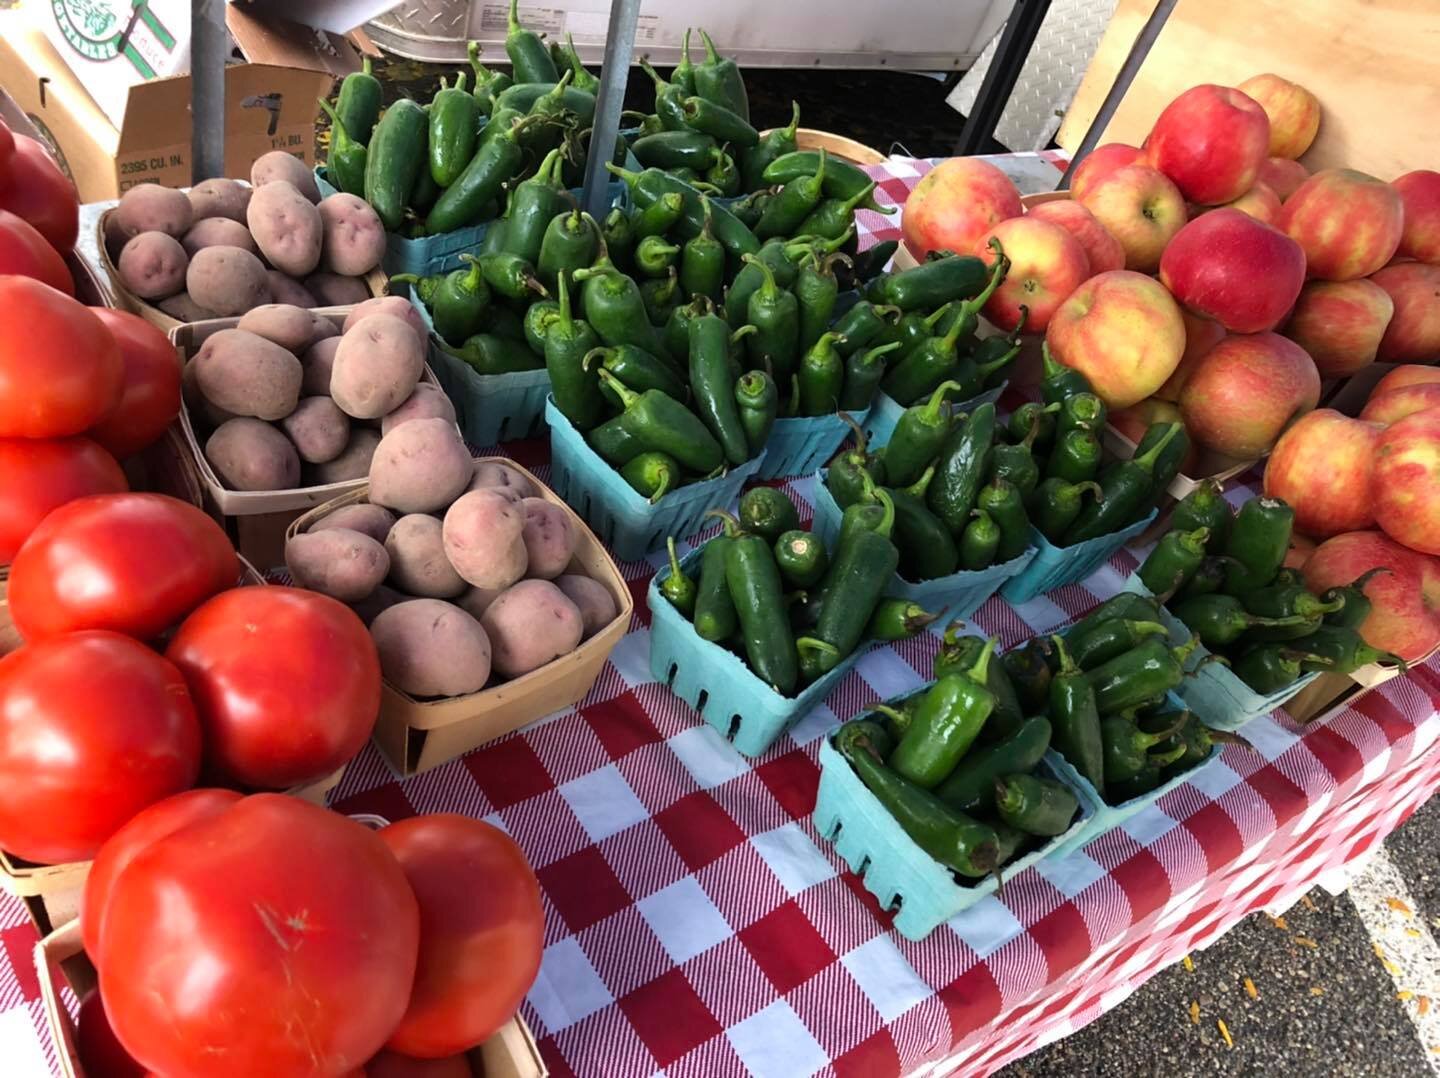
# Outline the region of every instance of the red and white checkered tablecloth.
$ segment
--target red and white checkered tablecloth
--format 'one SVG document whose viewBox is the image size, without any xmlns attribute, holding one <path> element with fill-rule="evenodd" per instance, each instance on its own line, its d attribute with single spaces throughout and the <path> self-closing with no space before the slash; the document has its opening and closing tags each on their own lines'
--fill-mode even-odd
<svg viewBox="0 0 1440 1078">
<path fill-rule="evenodd" d="M 1156 804 L 1081 850 L 1023 873 L 918 944 L 892 934 L 877 904 L 812 828 L 819 740 L 863 706 L 925 681 L 939 641 L 931 635 L 867 653 L 829 698 L 757 761 L 742 758 L 649 674 L 645 587 L 659 557 L 622 566 L 637 599 L 636 620 L 583 704 L 423 775 L 400 783 L 370 746 L 346 772 L 332 807 L 396 818 L 436 810 L 463 812 L 506 828 L 529 855 L 543 888 L 547 922 L 543 967 L 523 1010 L 555 1075 L 872 1075 L 898 1073 L 983 1075 L 1091 1021 L 1168 964 L 1213 940 L 1248 912 L 1288 905 L 1322 875 L 1362 855 L 1408 817 L 1440 784 L 1440 670 L 1429 664 L 1372 692 L 1325 722 L 1299 728 L 1283 712 L 1249 723 L 1243 732 L 1259 753 L 1230 747 Z M 29 955 L 36 936 L 18 901 L 0 898 L 0 1054 L 6 1075 L 46 1074 L 53 1066 Z M 976 631 L 997 634 L 1006 647 L 1066 623 L 1118 589 L 1137 563 L 1133 552 L 1121 551 L 1096 575 L 1015 608 L 994 597 L 971 619 Z M 544 475 L 548 453 L 542 444 L 519 443 L 506 447 Z M 812 478 L 784 484 L 808 517 Z"/>
</svg>

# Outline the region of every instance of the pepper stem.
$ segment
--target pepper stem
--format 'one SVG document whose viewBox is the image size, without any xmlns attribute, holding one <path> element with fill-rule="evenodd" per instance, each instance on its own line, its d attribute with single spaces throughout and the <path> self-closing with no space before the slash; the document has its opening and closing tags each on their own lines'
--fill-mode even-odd
<svg viewBox="0 0 1440 1078">
<path fill-rule="evenodd" d="M 729 339 L 730 343 L 735 344 L 746 337 L 758 332 L 758 328 L 752 324 L 747 324 L 738 328 L 731 333 Z"/>
<path fill-rule="evenodd" d="M 1029 314 L 1029 306 L 1022 303 L 1019 307 L 1019 316 L 1016 326 L 1012 332 L 1010 338 L 1013 345 L 1017 346 L 1017 351 L 1020 341 L 1020 337 L 1028 320 Z"/>
<path fill-rule="evenodd" d="M 1160 455 L 1184 427 L 1179 422 L 1169 424 L 1169 428 L 1164 436 L 1141 457 L 1134 458 L 1133 462 L 1141 467 L 1146 471 L 1153 473 L 1154 467 Z"/>
<path fill-rule="evenodd" d="M 1379 575 L 1393 573 L 1390 568 L 1383 566 L 1377 566 L 1367 571 L 1353 581 L 1348 587 L 1362 591 L 1368 584 L 1370 580 Z"/>
<path fill-rule="evenodd" d="M 868 440 L 862 427 L 849 413 L 842 410 L 836 413 L 839 419 L 851 429 L 856 442 L 855 447 L 850 452 L 858 454 L 861 459 L 860 466 L 864 471 L 864 464 L 868 458 Z"/>
<path fill-rule="evenodd" d="M 924 498 L 929 485 L 935 475 L 936 465 L 933 461 L 926 468 L 920 477 L 908 487 L 904 488 L 904 492 L 913 497 L 920 499 Z"/>
<path fill-rule="evenodd" d="M 935 425 L 940 420 L 946 394 L 952 391 L 959 391 L 963 388 L 959 383 L 952 381 L 946 381 L 936 388 L 926 404 L 921 407 L 922 417 L 928 425 Z"/>
<path fill-rule="evenodd" d="M 676 546 L 676 542 L 674 536 L 667 537 L 667 549 L 670 571 L 672 578 L 677 579 L 682 575 L 682 571 L 679 561 Z"/>
<path fill-rule="evenodd" d="M 822 146 L 819 150 L 817 168 L 812 177 L 823 190 L 823 183 L 827 165 L 828 156 L 826 148 Z"/>
<path fill-rule="evenodd" d="M 610 371 L 602 367 L 597 373 L 602 383 L 609 386 L 616 394 L 621 401 L 623 409 L 627 410 L 640 401 L 640 395 L 626 386 Z"/>
<path fill-rule="evenodd" d="M 603 346 L 589 350 L 582 359 L 582 369 L 588 372 L 591 368 L 592 362 L 596 356 L 602 356 L 607 357 L 616 351 L 615 349 Z M 604 359 L 600 360 L 603 366 Z"/>
<path fill-rule="evenodd" d="M 662 463 L 659 467 L 660 480 L 657 484 L 655 490 L 648 500 L 649 504 L 656 504 L 674 486 L 676 478 L 675 470 L 667 463 Z"/>
<path fill-rule="evenodd" d="M 863 188 L 850 198 L 841 202 L 842 210 L 847 214 L 851 213 L 872 195 L 878 185 L 872 180 Z M 820 153 L 823 161 L 825 151 L 822 147 Z"/>
<path fill-rule="evenodd" d="M 725 527 L 725 534 L 727 538 L 737 538 L 745 533 L 740 521 L 729 511 L 721 509 L 712 509 L 703 514 L 707 518 L 713 517 L 721 520 Z"/>
<path fill-rule="evenodd" d="M 514 35 L 524 31 L 518 16 L 518 0 L 510 0 L 508 18 L 507 35 Z"/>
<path fill-rule="evenodd" d="M 569 283 L 567 279 L 567 271 L 561 269 L 557 275 L 558 303 L 558 312 L 559 324 L 567 335 L 573 334 L 574 329 L 569 292 Z"/>
<path fill-rule="evenodd" d="M 1147 760 L 1151 764 L 1162 768 L 1179 760 L 1188 751 L 1188 746 L 1180 745 L 1171 750 L 1158 754 L 1147 754 Z"/>
<path fill-rule="evenodd" d="M 975 662 L 967 672 L 967 676 L 977 684 L 984 685 L 988 677 L 988 670 L 990 661 L 995 652 L 997 638 L 992 636 L 987 639 L 985 646 Z"/>
<path fill-rule="evenodd" d="M 1018 354 L 1021 349 L 1021 344 L 1017 341 L 1002 355 L 989 363 L 977 365 L 976 369 L 982 379 L 1010 364 Z M 1025 312 L 1026 308 L 1022 306 L 1021 311 Z"/>
<path fill-rule="evenodd" d="M 1056 360 L 1051 352 L 1047 341 L 1043 341 L 1041 348 L 1043 367 L 1043 376 L 1045 381 L 1058 376 L 1070 368 Z"/>
<path fill-rule="evenodd" d="M 863 353 L 859 361 L 859 366 L 866 367 L 874 365 L 883 356 L 901 347 L 901 342 L 897 341 L 878 346 Z"/>
<path fill-rule="evenodd" d="M 943 647 L 952 647 L 957 646 L 962 635 L 961 630 L 967 625 L 963 619 L 955 618 L 947 625 L 942 636 Z"/>
<path fill-rule="evenodd" d="M 902 731 L 908 728 L 911 717 L 904 712 L 882 703 L 872 705 L 869 710 L 890 719 Z"/>
<path fill-rule="evenodd" d="M 1070 676 L 1080 673 L 1080 669 L 1074 661 L 1067 648 L 1062 637 L 1057 634 L 1052 634 L 1050 638 L 1054 644 L 1061 664 L 1060 676 Z"/>
<path fill-rule="evenodd" d="M 788 139 L 792 140 L 795 138 L 800 118 L 800 107 L 797 102 L 792 100 L 792 118 L 789 124 L 785 127 L 781 129 L 786 135 Z M 684 51 L 682 49 L 682 63 L 685 57 Z"/>
<path fill-rule="evenodd" d="M 718 53 L 712 39 L 708 33 L 704 28 L 700 28 L 699 32 L 702 38 L 706 51 L 706 58 L 705 63 L 714 64 L 719 64 L 722 59 Z"/>
<path fill-rule="evenodd" d="M 825 641 L 816 638 L 805 636 L 795 640 L 797 651 L 801 652 L 814 651 L 839 658 L 839 652 L 837 648 Z"/>
<path fill-rule="evenodd" d="M 882 506 L 883 514 L 880 522 L 874 530 L 878 534 L 886 538 L 890 537 L 893 530 L 895 518 L 895 507 L 893 499 L 889 492 L 880 487 L 876 492 L 876 496 Z"/>
<path fill-rule="evenodd" d="M 772 302 L 778 297 L 779 289 L 772 269 L 765 261 L 749 253 L 742 255 L 743 262 L 759 267 L 764 279 L 759 290 L 765 293 L 765 298 Z"/>
</svg>

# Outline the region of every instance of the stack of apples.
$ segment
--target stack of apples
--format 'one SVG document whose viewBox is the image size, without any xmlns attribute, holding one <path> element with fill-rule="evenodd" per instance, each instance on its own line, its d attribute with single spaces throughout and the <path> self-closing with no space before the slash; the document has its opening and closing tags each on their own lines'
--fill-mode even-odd
<svg viewBox="0 0 1440 1078">
<path fill-rule="evenodd" d="M 1371 362 L 1429 362 L 1440 356 L 1440 173 L 1419 170 L 1388 183 L 1349 168 L 1310 173 L 1299 161 L 1320 127 L 1320 103 L 1308 90 L 1273 74 L 1262 74 L 1233 88 L 1206 84 L 1185 91 L 1163 109 L 1142 146 L 1113 143 L 1100 146 L 1073 171 L 1069 199 L 1041 202 L 1025 212 L 1012 182 L 987 162 L 972 158 L 947 160 L 924 178 L 906 203 L 903 227 L 911 253 L 946 248 L 990 257 L 988 241 L 998 236 L 1013 267 L 984 312 L 998 327 L 1013 329 L 1022 303 L 1031 311 L 1027 332 L 1042 334 L 1054 358 L 1087 374 L 1122 433 L 1141 431 L 1154 420 L 1183 420 L 1193 441 L 1214 456 L 1240 462 L 1264 457 L 1294 422 L 1317 406 L 1323 379 L 1345 378 Z"/>
</svg>

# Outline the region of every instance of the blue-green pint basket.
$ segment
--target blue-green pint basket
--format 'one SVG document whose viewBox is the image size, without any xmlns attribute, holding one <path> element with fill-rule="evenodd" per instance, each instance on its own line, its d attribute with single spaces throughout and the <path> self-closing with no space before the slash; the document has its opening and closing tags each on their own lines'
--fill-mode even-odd
<svg viewBox="0 0 1440 1078">
<path fill-rule="evenodd" d="M 852 432 L 850 427 L 836 415 L 814 417 L 777 419 L 765 445 L 765 460 L 756 477 L 762 479 L 772 479 L 809 474 L 829 460 Z M 862 413 L 854 419 L 864 418 Z"/>
<path fill-rule="evenodd" d="M 1018 605 L 1064 585 L 1084 580 L 1106 563 L 1113 554 L 1131 540 L 1143 533 L 1158 515 L 1158 510 L 1152 509 L 1145 517 L 1124 529 L 1064 547 L 1055 547 L 1036 529 L 1032 529 L 1032 542 L 1038 553 L 1025 569 L 1005 583 L 1000 593 L 1011 604 Z"/>
<path fill-rule="evenodd" d="M 751 757 L 763 754 L 782 734 L 824 700 L 870 645 L 864 641 L 832 670 L 793 697 L 785 697 L 763 682 L 738 655 L 697 635 L 692 623 L 659 593 L 659 584 L 669 577 L 668 566 L 655 574 L 648 588 L 647 603 L 653 615 L 650 632 L 650 665 L 653 676 L 694 709 L 741 753 Z M 695 550 L 682 561 L 682 568 L 698 571 L 701 551 Z"/>
<path fill-rule="evenodd" d="M 551 486 L 590 526 L 601 540 L 621 560 L 636 560 L 663 546 L 668 536 L 685 539 L 706 527 L 705 514 L 712 509 L 733 507 L 745 482 L 757 473 L 765 453 L 717 477 L 685 485 L 669 492 L 653 505 L 632 488 L 614 467 L 597 454 L 555 405 L 552 397 L 545 400 L 545 417 L 551 431 Z"/>
</svg>

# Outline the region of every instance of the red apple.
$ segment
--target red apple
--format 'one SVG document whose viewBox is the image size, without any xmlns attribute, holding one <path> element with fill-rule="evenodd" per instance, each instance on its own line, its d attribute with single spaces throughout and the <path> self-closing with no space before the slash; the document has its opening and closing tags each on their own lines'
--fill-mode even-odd
<svg viewBox="0 0 1440 1078">
<path fill-rule="evenodd" d="M 1272 189 L 1283 204 L 1310 176 L 1308 169 L 1299 162 L 1277 157 L 1269 157 L 1261 164 L 1257 178 L 1257 183 L 1263 182 Z"/>
<path fill-rule="evenodd" d="M 1264 494 L 1285 500 L 1295 510 L 1295 527 L 1306 534 L 1322 538 L 1374 525 L 1372 486 L 1374 448 L 1382 428 L 1378 425 L 1353 419 L 1331 409 L 1319 409 L 1299 418 L 1280 438 L 1269 457 L 1264 474 Z"/>
<path fill-rule="evenodd" d="M 922 178 L 904 203 L 902 230 L 906 247 L 915 258 L 922 259 L 931 250 L 970 251 L 977 239 L 1003 220 L 1020 216 L 1023 210 L 1019 193 L 1012 181 L 997 167 L 979 158 L 967 157 L 944 160 Z"/>
<path fill-rule="evenodd" d="M 1257 333 L 1274 328 L 1289 313 L 1305 281 L 1305 258 L 1298 244 L 1285 234 L 1234 208 L 1220 208 L 1205 214 L 1183 227 L 1163 252 L 1160 267 L 1161 280 L 1181 304 L 1191 311 L 1213 318 L 1233 333 Z"/>
<path fill-rule="evenodd" d="M 1408 364 L 1399 366 L 1391 370 L 1382 377 L 1370 391 L 1371 400 L 1380 395 L 1406 386 L 1431 383 L 1440 383 L 1440 368 L 1427 365 Z"/>
<path fill-rule="evenodd" d="M 1282 566 L 1286 568 L 1302 569 L 1317 548 L 1315 541 L 1297 532 L 1292 532 L 1291 538 Z"/>
<path fill-rule="evenodd" d="M 1302 246 L 1306 254 L 1309 276 L 1325 280 L 1337 281 L 1369 276 L 1390 261 L 1399 245 L 1403 224 L 1403 204 L 1395 189 L 1372 176 L 1350 169 L 1326 169 L 1311 176 L 1284 202 L 1279 226 Z"/>
<path fill-rule="evenodd" d="M 989 322 L 1008 332 L 1019 326 L 1022 304 L 1029 310 L 1025 333 L 1043 333 L 1058 306 L 1090 275 L 1084 247 L 1067 230 L 1051 222 L 1026 216 L 1003 221 L 976 242 L 973 253 L 992 265 L 996 256 L 988 244 L 992 238 L 999 240 L 1011 264 L 1003 281 L 985 304 L 983 311 Z"/>
<path fill-rule="evenodd" d="M 1281 200 L 1271 187 L 1259 179 L 1246 193 L 1224 206 L 1242 212 L 1267 225 L 1274 226 L 1279 218 L 1282 207 Z"/>
<path fill-rule="evenodd" d="M 1143 151 L 1139 148 L 1125 143 L 1108 143 L 1097 147 L 1075 167 L 1070 176 L 1070 190 L 1072 199 L 1082 200 L 1091 186 L 1117 169 L 1141 162 Z"/>
<path fill-rule="evenodd" d="M 1124 268 L 1125 252 L 1118 240 L 1082 205 L 1072 199 L 1058 199 L 1037 204 L 1029 209 L 1027 216 L 1051 222 L 1069 231 L 1079 242 L 1086 253 L 1091 275 Z"/>
<path fill-rule="evenodd" d="M 1333 587 L 1349 585 L 1374 568 L 1388 568 L 1390 572 L 1377 574 L 1367 582 L 1362 592 L 1372 602 L 1372 609 L 1358 630 L 1370 646 L 1393 653 L 1410 662 L 1418 661 L 1440 645 L 1440 561 L 1407 549 L 1377 531 L 1358 531 L 1335 536 L 1319 546 L 1303 568 L 1307 588 L 1318 595 Z"/>
<path fill-rule="evenodd" d="M 1187 213 L 1184 199 L 1174 184 L 1156 169 L 1142 164 L 1117 168 L 1089 185 L 1080 201 L 1120 243 L 1125 253 L 1125 268 L 1151 274 L 1157 269 L 1165 246 L 1186 223 Z"/>
<path fill-rule="evenodd" d="M 1239 197 L 1253 186 L 1261 163 L 1267 155 L 1270 136 L 1269 122 L 1262 107 L 1247 95 L 1231 88 L 1204 83 L 1180 94 L 1161 112 L 1146 142 L 1146 159 L 1174 182 L 1186 200 L 1202 204 L 1221 204 Z"/>
<path fill-rule="evenodd" d="M 1323 379 L 1347 377 L 1374 361 L 1382 338 L 1393 312 L 1393 304 L 1386 292 L 1367 278 L 1341 282 L 1311 281 L 1303 288 L 1284 333 L 1311 354 Z"/>
<path fill-rule="evenodd" d="M 1173 373 L 1155 394 L 1157 398 L 1178 403 L 1185 383 L 1200 359 L 1226 336 L 1225 328 L 1214 320 L 1181 308 L 1182 317 L 1186 333 L 1185 348 L 1180 361 Z"/>
<path fill-rule="evenodd" d="M 1431 382 L 1410 385 L 1388 390 L 1382 393 L 1373 393 L 1360 413 L 1359 418 L 1387 427 L 1412 414 L 1440 406 L 1440 383 Z"/>
<path fill-rule="evenodd" d="M 1290 424 L 1317 406 L 1321 382 L 1313 361 L 1298 345 L 1274 333 L 1227 336 L 1200 360 L 1181 393 L 1180 405 L 1186 428 L 1195 442 L 1233 459 L 1256 459 L 1268 452 Z"/>
<path fill-rule="evenodd" d="M 1046 335 L 1046 344 L 1057 361 L 1085 373 L 1097 395 L 1112 409 L 1126 408 L 1148 398 L 1171 376 L 1185 348 L 1184 324 L 1179 309 L 1168 292 L 1152 278 L 1131 271 L 1119 270 L 1099 274 L 1082 283 L 1054 314 Z"/>
<path fill-rule="evenodd" d="M 1154 423 L 1183 423 L 1179 408 L 1172 402 L 1151 397 L 1132 406 L 1108 412 L 1108 424 L 1137 446 Z M 1200 450 L 1192 441 L 1180 465 L 1180 473 L 1187 475 L 1194 475 Z"/>
<path fill-rule="evenodd" d="M 1440 410 L 1431 409 L 1414 413 L 1387 427 L 1381 435 L 1375 448 L 1375 518 L 1381 529 L 1393 539 L 1412 549 L 1431 554 L 1440 553 Z"/>
<path fill-rule="evenodd" d="M 1285 159 L 1297 159 L 1309 148 L 1317 133 L 1320 120 L 1320 106 L 1316 96 L 1303 87 L 1270 72 L 1252 77 L 1239 84 L 1237 89 L 1249 96 L 1261 106 L 1269 120 L 1269 155 Z"/>
<path fill-rule="evenodd" d="M 1370 279 L 1385 291 L 1393 302 L 1393 313 L 1379 346 L 1378 360 L 1387 363 L 1434 362 L 1440 355 L 1440 267 L 1418 262 L 1408 262 L 1386 266 L 1373 274 Z"/>
<path fill-rule="evenodd" d="M 1392 185 L 1400 195 L 1404 208 L 1404 222 L 1402 236 L 1397 254 L 1428 263 L 1440 263 L 1440 172 L 1428 170 L 1415 170 L 1393 180 Z"/>
</svg>

